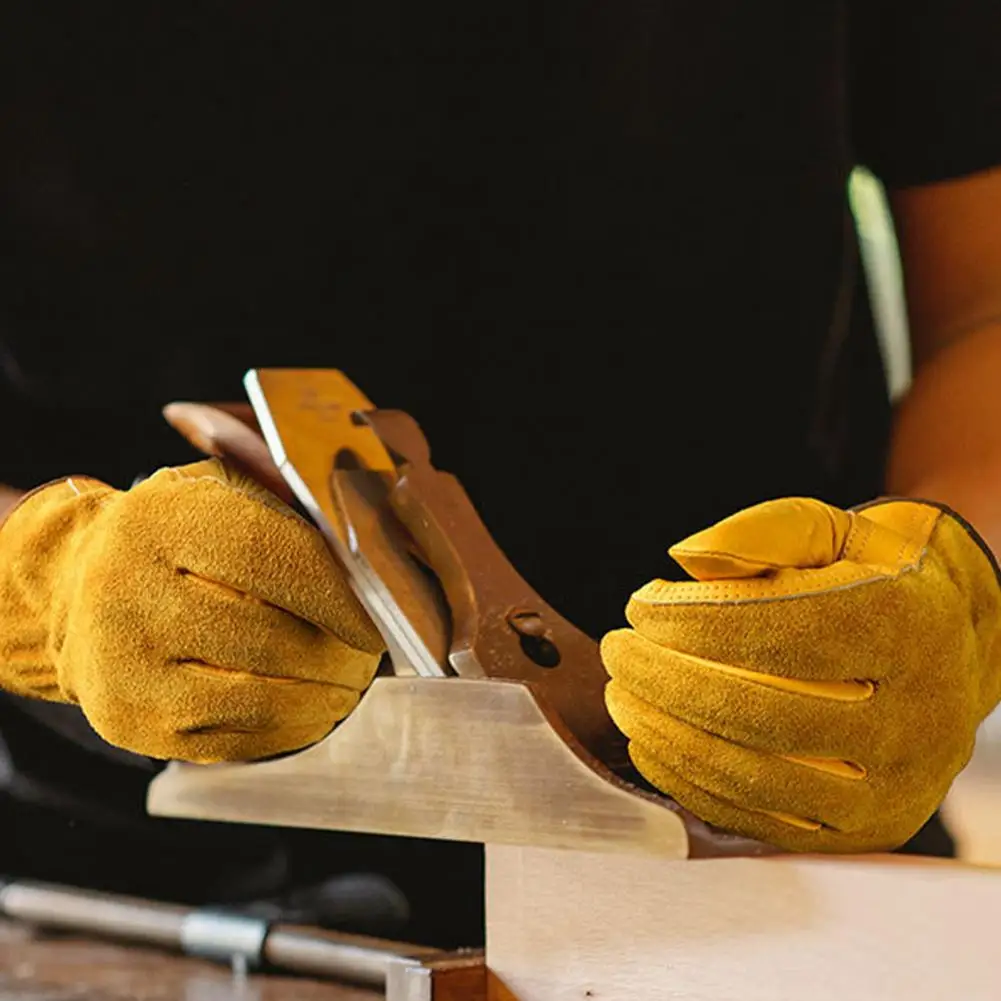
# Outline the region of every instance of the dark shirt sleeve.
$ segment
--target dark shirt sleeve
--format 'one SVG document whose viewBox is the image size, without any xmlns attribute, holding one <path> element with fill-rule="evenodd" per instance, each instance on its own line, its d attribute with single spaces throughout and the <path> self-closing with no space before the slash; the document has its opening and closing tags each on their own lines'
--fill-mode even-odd
<svg viewBox="0 0 1001 1001">
<path fill-rule="evenodd" d="M 850 6 L 848 49 L 851 71 L 851 131 L 856 161 L 868 167 L 889 186 L 901 187 L 955 178 L 1001 165 L 1001 3 L 994 0 L 855 0 Z"/>
</svg>

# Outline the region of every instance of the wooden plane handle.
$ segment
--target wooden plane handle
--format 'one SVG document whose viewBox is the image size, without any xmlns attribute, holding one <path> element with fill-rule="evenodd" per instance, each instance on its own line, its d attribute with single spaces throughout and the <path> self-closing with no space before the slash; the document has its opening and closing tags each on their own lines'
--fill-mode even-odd
<svg viewBox="0 0 1001 1001">
<path fill-rule="evenodd" d="M 186 402 L 174 402 L 163 409 L 164 419 L 193 446 L 206 454 L 223 460 L 255 480 L 291 506 L 298 506 L 295 497 L 273 460 L 261 434 L 252 407 L 245 403 L 202 404 Z"/>
</svg>

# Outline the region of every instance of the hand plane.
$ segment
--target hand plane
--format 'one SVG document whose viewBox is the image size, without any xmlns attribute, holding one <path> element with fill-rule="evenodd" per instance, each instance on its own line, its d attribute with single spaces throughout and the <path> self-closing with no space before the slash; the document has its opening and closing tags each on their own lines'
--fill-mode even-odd
<svg viewBox="0 0 1001 1001">
<path fill-rule="evenodd" d="M 265 369 L 250 371 L 244 380 L 256 425 L 248 411 L 175 404 L 167 418 L 196 445 L 241 466 L 312 519 L 349 575 L 352 587 L 385 639 L 389 657 L 354 712 L 316 746 L 265 762 L 200 766 L 173 763 L 150 785 L 148 811 L 157 815 L 496 843 L 660 855 L 669 858 L 768 853 L 759 843 L 712 829 L 644 784 L 629 764 L 624 741 L 605 709 L 603 690 L 607 679 L 595 642 L 560 616 L 518 573 L 492 538 L 457 478 L 434 467 L 428 443 L 416 421 L 404 412 L 376 408 L 340 371 Z"/>
</svg>

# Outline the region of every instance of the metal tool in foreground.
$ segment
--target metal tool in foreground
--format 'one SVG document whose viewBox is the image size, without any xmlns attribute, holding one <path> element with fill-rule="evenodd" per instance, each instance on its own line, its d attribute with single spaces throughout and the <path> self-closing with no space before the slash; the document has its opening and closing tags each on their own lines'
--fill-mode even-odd
<svg viewBox="0 0 1001 1001">
<path fill-rule="evenodd" d="M 383 990 L 387 1001 L 417 1001 L 431 997 L 431 985 L 447 981 L 466 990 L 465 996 L 475 1000 L 484 977 L 482 953 L 475 950 L 449 951 L 275 922 L 229 910 L 185 906 L 28 880 L 0 880 L 0 915 L 43 929 L 89 935 L 113 940 L 154 946 L 231 965 L 235 971 L 282 971 Z"/>
</svg>

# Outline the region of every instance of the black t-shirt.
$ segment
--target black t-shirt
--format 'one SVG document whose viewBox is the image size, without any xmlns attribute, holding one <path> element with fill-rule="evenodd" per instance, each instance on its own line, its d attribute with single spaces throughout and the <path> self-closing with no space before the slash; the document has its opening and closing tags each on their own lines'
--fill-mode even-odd
<svg viewBox="0 0 1001 1001">
<path fill-rule="evenodd" d="M 864 162 L 890 184 L 922 183 L 983 169 L 1001 161 L 1001 14 L 993 2 L 616 2 L 442 1 L 345 2 L 308 12 L 261 4 L 133 5 L 106 17 L 85 6 L 58 14 L 29 7 L 1 35 L 13 76 L 0 114 L 0 319 L 6 377 L 0 478 L 24 485 L 80 471 L 126 486 L 135 474 L 192 457 L 158 418 L 166 400 L 236 398 L 248 366 L 338 366 L 380 405 L 407 409 L 425 426 L 439 466 L 457 473 L 504 549 L 547 600 L 594 635 L 620 623 L 627 594 L 651 577 L 673 575 L 664 551 L 671 542 L 745 505 L 770 497 L 802 493 L 849 505 L 877 494 L 890 414 L 845 198 L 849 169 Z"/>
</svg>

